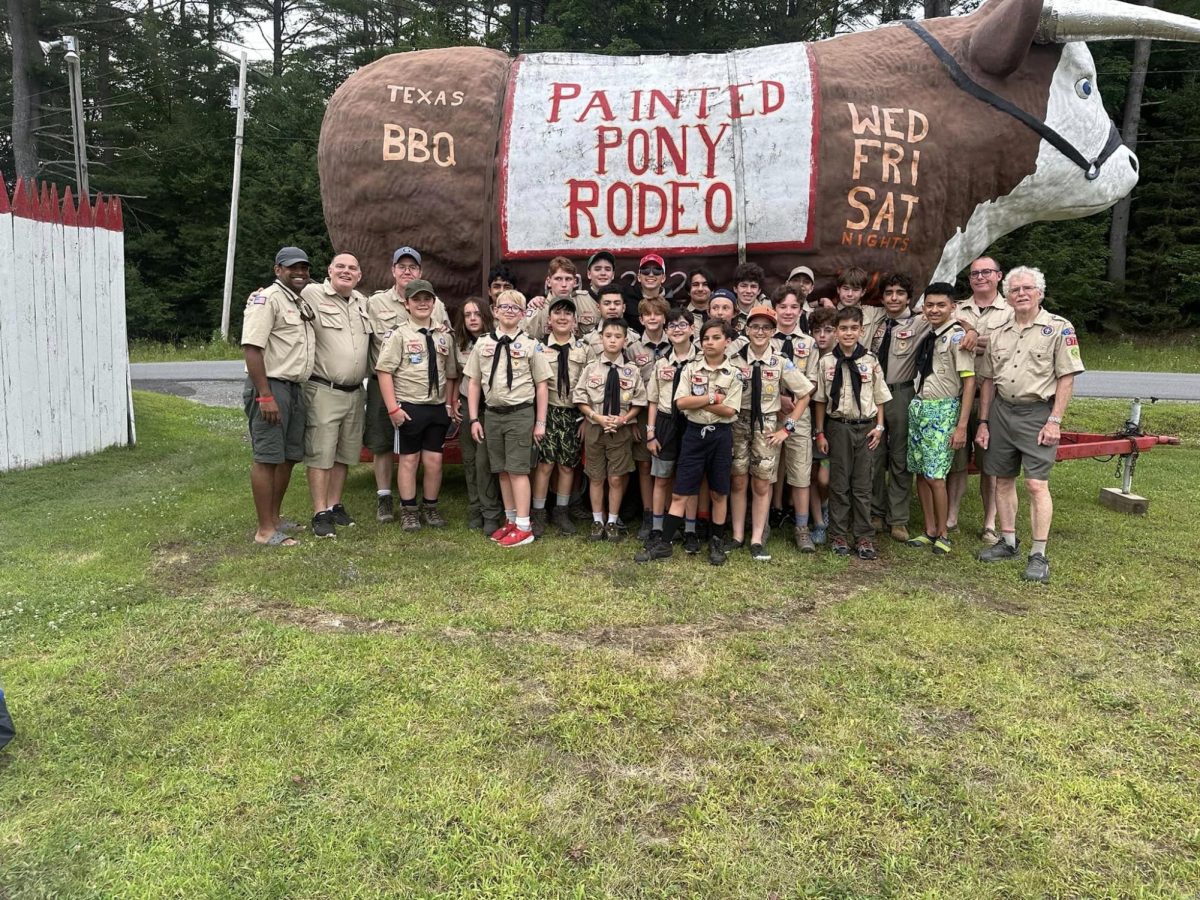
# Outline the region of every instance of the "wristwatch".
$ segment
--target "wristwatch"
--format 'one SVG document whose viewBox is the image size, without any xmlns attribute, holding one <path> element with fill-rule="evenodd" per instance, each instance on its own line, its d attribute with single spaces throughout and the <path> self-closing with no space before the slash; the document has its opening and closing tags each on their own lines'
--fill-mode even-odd
<svg viewBox="0 0 1200 900">
<path fill-rule="evenodd" d="M 714 405 L 717 401 L 715 392 L 710 392 L 708 396 L 708 401 L 709 405 Z"/>
<path fill-rule="evenodd" d="M 882 424 L 876 424 L 873 430 L 883 433 L 885 430 L 885 426 Z"/>
<path fill-rule="evenodd" d="M 783 427 L 789 434 L 794 433 L 796 427 L 796 423 L 792 418 L 787 418 L 784 423 Z"/>
<path fill-rule="evenodd" d="M 1052 423 L 1056 424 L 1061 425 L 1063 420 L 1061 416 L 1049 415 L 1047 421 L 1048 423 Z"/>
</svg>

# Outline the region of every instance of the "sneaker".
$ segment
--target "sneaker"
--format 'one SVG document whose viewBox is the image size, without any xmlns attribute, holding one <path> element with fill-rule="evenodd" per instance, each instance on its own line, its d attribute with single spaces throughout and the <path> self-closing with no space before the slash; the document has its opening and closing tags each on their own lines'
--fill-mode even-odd
<svg viewBox="0 0 1200 900">
<path fill-rule="evenodd" d="M 870 524 L 872 528 L 876 533 L 880 533 L 884 531 L 885 527 L 883 519 L 881 516 L 871 516 L 870 520 Z"/>
<path fill-rule="evenodd" d="M 781 508 L 771 508 L 769 512 L 768 523 L 775 528 L 780 528 L 784 526 L 789 517 L 787 512 Z"/>
<path fill-rule="evenodd" d="M 649 544 L 635 555 L 634 560 L 639 563 L 644 563 L 656 559 L 670 558 L 673 554 L 673 548 L 671 544 L 662 540 L 660 532 L 657 537 L 651 540 Z"/>
<path fill-rule="evenodd" d="M 330 511 L 333 517 L 334 525 L 342 527 L 350 527 L 356 524 L 355 520 L 350 515 L 345 508 L 343 504 L 340 503 L 333 506 Z"/>
<path fill-rule="evenodd" d="M 700 550 L 700 540 L 696 532 L 685 532 L 683 536 L 683 548 L 685 552 L 690 555 L 698 554 Z"/>
<path fill-rule="evenodd" d="M 1021 576 L 1022 580 L 1048 584 L 1050 580 L 1050 566 L 1047 557 L 1040 553 L 1032 553 L 1029 557 L 1026 568 Z"/>
<path fill-rule="evenodd" d="M 905 525 L 893 525 L 890 530 L 890 535 L 893 540 L 902 543 L 906 543 L 909 539 L 910 535 Z"/>
<path fill-rule="evenodd" d="M 514 522 L 505 522 L 505 523 L 491 532 L 489 536 L 492 541 L 499 542 L 513 529 L 516 527 Z"/>
<path fill-rule="evenodd" d="M 421 509 L 421 515 L 425 523 L 431 527 L 438 528 L 442 528 L 446 527 L 448 523 L 440 513 L 436 504 L 422 504 Z"/>
<path fill-rule="evenodd" d="M 505 536 L 498 541 L 499 545 L 506 548 L 524 545 L 533 542 L 535 539 L 532 531 L 526 531 L 513 524 L 511 528 Z"/>
<path fill-rule="evenodd" d="M 394 497 L 390 494 L 377 496 L 377 506 L 376 517 L 378 522 L 383 523 L 389 523 L 394 521 Z"/>
<path fill-rule="evenodd" d="M 948 537 L 939 537 L 934 540 L 932 551 L 934 555 L 948 555 L 952 550 L 952 546 Z"/>
<path fill-rule="evenodd" d="M 709 561 L 712 566 L 720 566 L 726 563 L 727 556 L 724 547 L 724 543 L 722 539 L 719 535 L 712 535 L 709 540 Z"/>
<path fill-rule="evenodd" d="M 547 511 L 544 507 L 539 509 L 533 509 L 531 512 L 531 532 L 535 538 L 539 538 L 543 536 L 548 520 L 548 515 Z"/>
<path fill-rule="evenodd" d="M 906 541 L 905 545 L 911 548 L 920 549 L 929 548 L 934 545 L 936 538 L 927 534 L 923 533 Z"/>
<path fill-rule="evenodd" d="M 604 541 L 606 536 L 604 523 L 593 520 L 589 536 L 589 540 L 594 541 Z"/>
<path fill-rule="evenodd" d="M 1015 545 L 1010 546 L 1002 540 L 978 552 L 976 555 L 977 560 L 984 562 L 997 562 L 1012 559 L 1017 556 L 1020 542 L 1018 538 Z"/>
<path fill-rule="evenodd" d="M 400 508 L 400 519 L 402 529 L 407 532 L 414 532 L 420 530 L 421 524 L 417 505 L 404 505 L 402 504 Z"/>
<path fill-rule="evenodd" d="M 468 530 L 477 531 L 483 530 L 484 526 L 484 521 L 481 515 L 477 513 L 469 513 L 467 524 Z"/>
<path fill-rule="evenodd" d="M 568 508 L 564 506 L 556 506 L 552 511 L 550 515 L 550 522 L 558 531 L 560 535 L 568 536 L 577 534 L 577 530 L 571 519 Z"/>
<path fill-rule="evenodd" d="M 771 554 L 767 552 L 763 545 L 757 543 L 750 546 L 750 558 L 755 561 L 771 561 Z"/>
<path fill-rule="evenodd" d="M 604 528 L 605 540 L 612 542 L 620 542 L 625 537 L 625 531 L 619 522 L 610 522 Z"/>
<path fill-rule="evenodd" d="M 319 538 L 332 537 L 336 537 L 336 532 L 335 523 L 332 511 L 327 510 L 315 514 L 312 519 L 312 529 L 314 536 Z"/>
<path fill-rule="evenodd" d="M 652 529 L 649 535 L 642 544 L 643 548 L 647 548 L 657 541 L 661 541 L 663 538 L 663 531 Z"/>
<path fill-rule="evenodd" d="M 745 538 L 741 539 L 728 539 L 723 542 L 723 550 L 727 553 L 742 549 L 745 545 Z"/>
<path fill-rule="evenodd" d="M 824 545 L 827 540 L 827 526 L 823 525 L 813 525 L 810 532 L 813 544 L 819 546 Z"/>
<path fill-rule="evenodd" d="M 652 529 L 652 513 L 648 510 L 643 510 L 642 521 L 637 534 L 637 539 L 644 542 L 648 540 Z"/>
<path fill-rule="evenodd" d="M 846 556 L 850 555 L 850 549 L 847 539 L 840 537 L 835 537 L 831 539 L 830 546 L 832 552 L 837 555 L 842 556 Z"/>
<path fill-rule="evenodd" d="M 794 540 L 797 550 L 802 553 L 814 553 L 816 549 L 812 535 L 809 528 L 806 526 L 795 525 L 794 528 Z"/>
<path fill-rule="evenodd" d="M 862 560 L 874 560 L 878 559 L 878 554 L 871 540 L 865 538 L 858 541 L 856 547 L 857 557 Z"/>
</svg>

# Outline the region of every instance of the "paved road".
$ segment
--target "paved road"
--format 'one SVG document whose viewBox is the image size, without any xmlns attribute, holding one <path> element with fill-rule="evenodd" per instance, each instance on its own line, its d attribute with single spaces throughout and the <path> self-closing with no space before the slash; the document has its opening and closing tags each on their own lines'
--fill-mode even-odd
<svg viewBox="0 0 1200 900">
<path fill-rule="evenodd" d="M 244 370 L 241 361 L 211 361 L 203 362 L 141 363 L 131 365 L 131 376 L 134 388 L 186 397 L 208 405 L 240 407 Z M 1085 397 L 1158 399 L 1200 401 L 1200 375 L 1142 372 L 1088 371 L 1077 379 L 1075 395 Z"/>
</svg>

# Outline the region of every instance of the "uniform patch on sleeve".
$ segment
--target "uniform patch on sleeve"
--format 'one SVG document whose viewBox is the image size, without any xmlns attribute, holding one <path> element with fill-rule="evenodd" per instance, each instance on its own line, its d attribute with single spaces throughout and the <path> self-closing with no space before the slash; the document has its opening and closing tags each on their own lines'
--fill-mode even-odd
<svg viewBox="0 0 1200 900">
<path fill-rule="evenodd" d="M 961 343 L 961 342 L 965 336 L 965 332 L 960 331 L 956 332 L 951 336 L 950 341 L 955 344 Z"/>
<path fill-rule="evenodd" d="M 1066 337 L 1064 342 L 1066 346 L 1070 347 L 1074 347 L 1078 345 L 1078 339 L 1075 335 L 1071 335 Z"/>
<path fill-rule="evenodd" d="M 251 303 L 255 305 L 262 305 L 266 303 L 268 298 L 265 294 L 257 293 L 251 296 Z"/>
<path fill-rule="evenodd" d="M 1060 334 L 1064 336 L 1064 337 L 1069 336 L 1073 334 L 1073 329 L 1070 327 L 1065 327 L 1061 330 Z"/>
<path fill-rule="evenodd" d="M 1045 325 L 1042 330 L 1042 334 L 1048 336 L 1054 334 L 1054 328 L 1049 325 Z"/>
</svg>

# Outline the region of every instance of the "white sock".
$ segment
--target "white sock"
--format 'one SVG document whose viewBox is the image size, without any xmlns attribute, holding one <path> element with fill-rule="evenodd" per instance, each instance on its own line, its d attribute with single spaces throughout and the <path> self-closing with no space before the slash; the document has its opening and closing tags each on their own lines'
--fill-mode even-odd
<svg viewBox="0 0 1200 900">
<path fill-rule="evenodd" d="M 516 509 L 505 509 L 505 517 L 508 522 L 513 523 L 516 521 Z"/>
<path fill-rule="evenodd" d="M 377 489 L 377 497 L 391 496 L 392 493 L 390 489 Z"/>
<path fill-rule="evenodd" d="M 516 519 L 516 524 L 519 529 L 526 532 L 530 531 L 531 526 L 530 517 L 517 517 Z"/>
<path fill-rule="evenodd" d="M 593 512 L 593 519 L 595 523 L 604 524 L 604 518 L 603 513 Z"/>
<path fill-rule="evenodd" d="M 532 502 L 532 509 L 544 509 L 546 505 L 546 496 L 541 498 L 533 498 L 531 502 Z"/>
<path fill-rule="evenodd" d="M 1031 554 L 1040 554 L 1044 556 L 1046 552 L 1047 540 L 1032 540 Z"/>
<path fill-rule="evenodd" d="M 1010 547 L 1015 547 L 1017 541 L 1015 532 L 1002 532 L 1002 539 L 1005 544 Z"/>
<path fill-rule="evenodd" d="M 618 514 L 609 514 L 608 518 L 607 520 L 608 524 L 616 524 L 618 520 Z"/>
<path fill-rule="evenodd" d="M 562 494 L 556 493 L 556 505 L 562 507 L 569 506 L 570 500 L 570 494 Z"/>
</svg>

